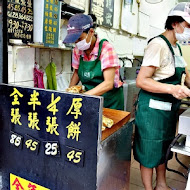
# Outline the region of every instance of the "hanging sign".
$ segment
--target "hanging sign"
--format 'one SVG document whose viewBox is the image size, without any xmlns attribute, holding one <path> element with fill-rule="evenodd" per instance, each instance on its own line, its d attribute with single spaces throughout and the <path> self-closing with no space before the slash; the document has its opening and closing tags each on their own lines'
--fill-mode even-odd
<svg viewBox="0 0 190 190">
<path fill-rule="evenodd" d="M 2 189 L 19 190 L 39 190 L 69 190 L 74 189 L 81 190 L 92 190 L 96 189 L 97 178 L 97 150 L 99 135 L 100 110 L 102 110 L 103 102 L 101 97 L 93 97 L 82 95 L 63 93 L 48 90 L 32 89 L 0 84 L 0 119 L 1 123 L 0 132 L 0 148 L 1 152 L 0 157 L 0 173 L 2 176 Z"/>
<path fill-rule="evenodd" d="M 58 0 L 44 0 L 44 12 L 43 29 L 43 40 L 44 46 L 49 47 L 58 47 L 59 34 L 59 30 L 60 12 L 60 1 Z"/>
<path fill-rule="evenodd" d="M 91 0 L 91 13 L 95 15 L 97 19 L 97 23 L 98 25 L 102 25 L 108 27 L 112 27 L 113 25 L 114 9 L 114 0 Z"/>
<path fill-rule="evenodd" d="M 7 25 L 8 39 L 21 39 L 24 43 L 33 41 L 33 0 L 8 0 L 7 3 Z"/>
</svg>

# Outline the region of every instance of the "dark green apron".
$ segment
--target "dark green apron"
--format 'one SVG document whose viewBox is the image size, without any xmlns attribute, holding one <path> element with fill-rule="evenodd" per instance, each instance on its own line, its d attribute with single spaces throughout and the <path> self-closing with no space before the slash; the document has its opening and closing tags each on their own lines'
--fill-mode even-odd
<svg viewBox="0 0 190 190">
<path fill-rule="evenodd" d="M 150 93 L 141 89 L 139 95 L 137 104 L 137 108 L 135 118 L 135 130 L 134 153 L 134 157 L 139 163 L 145 167 L 149 168 L 153 168 L 165 162 L 165 158 L 167 150 L 171 142 L 175 136 L 178 111 L 180 104 L 180 100 L 178 100 L 171 95 L 167 94 Z M 185 71 L 185 67 L 184 60 L 181 53 L 181 56 L 175 56 L 171 44 L 163 35 L 159 35 L 167 44 L 171 51 L 174 58 L 175 64 L 175 74 L 167 79 L 162 80 L 158 81 L 162 83 L 172 84 L 176 85 L 181 83 L 181 79 L 182 75 Z M 177 44 L 179 48 L 181 52 L 179 45 Z"/>
<path fill-rule="evenodd" d="M 80 60 L 80 62 L 78 71 L 78 75 L 80 79 L 80 80 L 85 87 L 85 91 L 86 89 L 87 91 L 92 89 L 104 81 L 103 73 L 101 69 L 101 62 L 99 59 L 101 52 L 102 46 L 104 41 L 107 41 L 104 39 L 100 41 L 99 46 L 99 50 L 97 59 L 93 61 L 84 61 L 81 55 Z M 123 87 L 117 88 L 114 87 L 113 89 L 109 91 L 102 95 L 104 98 L 104 107 L 113 109 L 122 110 L 124 109 L 124 104 Z"/>
</svg>

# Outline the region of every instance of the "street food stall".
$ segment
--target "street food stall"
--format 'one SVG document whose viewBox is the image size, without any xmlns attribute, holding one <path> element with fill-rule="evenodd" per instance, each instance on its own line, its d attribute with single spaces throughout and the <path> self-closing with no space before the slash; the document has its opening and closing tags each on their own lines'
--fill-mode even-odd
<svg viewBox="0 0 190 190">
<path fill-rule="evenodd" d="M 0 84 L 0 118 L 1 122 L 0 133 L 0 180 L 0 185 L 2 190 L 8 189 L 11 190 L 19 189 L 52 190 L 81 190 L 110 189 L 129 189 L 130 164 L 131 156 L 131 147 L 132 123 L 128 123 L 130 116 L 129 112 L 107 109 L 103 108 L 103 99 L 102 97 L 68 93 L 34 88 L 23 88 L 23 87 Z M 107 117 L 114 120 L 114 125 L 110 128 L 106 128 L 102 133 L 102 114 Z"/>
</svg>

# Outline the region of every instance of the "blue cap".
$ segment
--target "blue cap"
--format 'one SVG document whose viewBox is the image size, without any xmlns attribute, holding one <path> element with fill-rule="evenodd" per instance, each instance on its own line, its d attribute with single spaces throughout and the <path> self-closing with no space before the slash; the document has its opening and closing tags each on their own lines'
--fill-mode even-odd
<svg viewBox="0 0 190 190">
<path fill-rule="evenodd" d="M 63 43 L 72 43 L 76 42 L 83 32 L 84 31 L 92 27 L 93 25 L 93 21 L 91 17 L 91 16 L 83 14 L 77 14 L 73 16 L 69 19 L 67 27 L 67 35 L 64 40 Z"/>
</svg>

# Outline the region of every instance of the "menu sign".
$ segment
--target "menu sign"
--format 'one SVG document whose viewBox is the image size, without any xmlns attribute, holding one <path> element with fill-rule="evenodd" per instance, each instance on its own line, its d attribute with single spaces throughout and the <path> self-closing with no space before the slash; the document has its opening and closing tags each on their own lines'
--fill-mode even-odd
<svg viewBox="0 0 190 190">
<path fill-rule="evenodd" d="M 14 190 L 19 189 L 23 189 L 36 186 L 35 190 L 42 189 L 42 187 L 53 190 L 58 190 L 62 189 L 67 190 L 75 189 L 80 190 L 92 190 L 96 189 L 97 155 L 97 147 L 99 128 L 100 106 L 102 106 L 102 98 L 98 97 L 92 97 L 42 90 L 4 85 L 0 84 L 0 118 L 1 122 L 0 135 L 0 141 L 1 149 L 0 160 L 1 166 L 0 171 L 3 177 L 3 189 L 9 189 Z M 9 182 L 9 175 L 12 176 Z"/>
<path fill-rule="evenodd" d="M 44 46 L 51 47 L 58 47 L 59 33 L 59 29 L 60 11 L 60 1 L 58 0 L 44 0 L 44 14 L 43 31 L 43 38 Z"/>
<path fill-rule="evenodd" d="M 91 13 L 95 15 L 97 19 L 97 23 L 98 25 L 102 25 L 108 27 L 112 27 L 113 25 L 114 8 L 114 0 L 91 0 Z"/>
<path fill-rule="evenodd" d="M 8 39 L 22 39 L 22 40 L 24 43 L 33 41 L 33 0 L 7 0 L 7 25 Z"/>
<path fill-rule="evenodd" d="M 50 190 L 50 189 L 45 188 L 41 186 L 39 186 L 39 185 L 24 179 L 19 177 L 20 176 L 15 176 L 14 174 L 10 174 L 10 190 Z"/>
</svg>

